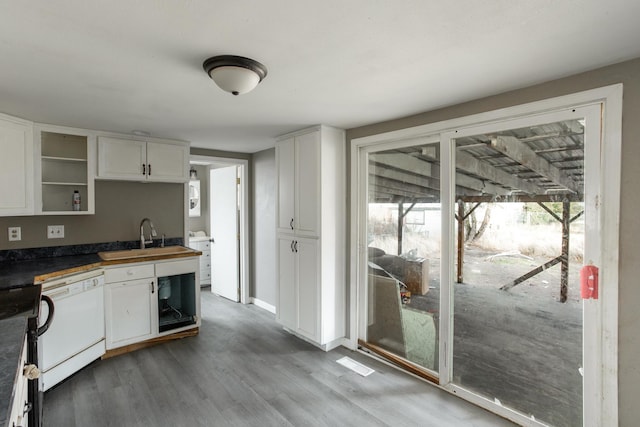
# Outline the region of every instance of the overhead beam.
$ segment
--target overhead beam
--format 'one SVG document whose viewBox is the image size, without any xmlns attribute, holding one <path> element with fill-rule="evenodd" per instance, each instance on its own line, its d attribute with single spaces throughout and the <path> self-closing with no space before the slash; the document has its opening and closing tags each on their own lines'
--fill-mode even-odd
<svg viewBox="0 0 640 427">
<path fill-rule="evenodd" d="M 370 160 L 375 163 L 379 163 L 401 170 L 409 171 L 421 176 L 430 177 L 440 177 L 432 172 L 432 163 L 420 159 L 403 153 L 376 153 L 370 157 Z"/>
<path fill-rule="evenodd" d="M 369 173 L 375 176 L 376 179 L 381 178 L 388 178 L 402 183 L 402 182 L 419 186 L 439 191 L 440 185 L 439 179 L 436 179 L 429 176 L 419 175 L 398 170 L 398 169 L 386 167 L 384 164 L 375 163 L 369 167 Z"/>
<path fill-rule="evenodd" d="M 493 197 L 488 195 L 476 196 L 457 195 L 455 200 L 461 200 L 465 202 L 489 202 L 498 203 L 521 202 L 527 203 L 548 202 L 562 202 L 566 200 L 573 202 L 583 202 L 584 200 L 583 195 L 579 194 L 552 194 L 530 195 L 517 195 Z"/>
<path fill-rule="evenodd" d="M 496 168 L 490 164 L 485 162 L 481 162 L 471 155 L 459 150 L 456 153 L 456 168 L 481 177 L 488 180 L 502 184 L 516 190 L 520 190 L 533 195 L 545 193 L 545 189 L 527 181 L 521 179 L 516 176 L 505 172 Z"/>
<path fill-rule="evenodd" d="M 581 191 L 580 187 L 575 181 L 565 174 L 558 168 L 553 165 L 515 137 L 511 136 L 499 136 L 491 139 L 491 147 L 522 165 L 534 171 L 553 182 L 577 193 Z"/>
<path fill-rule="evenodd" d="M 377 188 L 381 188 L 384 192 L 391 193 L 411 199 L 433 199 L 428 196 L 437 196 L 439 199 L 439 192 L 428 188 L 413 184 L 404 183 L 387 178 L 383 178 L 378 176 L 369 175 L 370 182 L 375 182 L 373 189 Z"/>
<path fill-rule="evenodd" d="M 433 176 L 429 177 L 425 176 L 417 175 L 409 171 L 400 170 L 385 163 L 373 162 L 369 169 L 370 173 L 378 177 L 393 179 L 401 183 L 405 183 L 417 185 L 437 191 L 440 191 L 440 180 L 439 178 L 440 166 L 432 164 L 431 167 Z M 462 174 L 456 174 L 456 185 L 462 188 L 466 188 L 478 194 L 507 195 L 512 191 L 485 181 Z"/>
</svg>

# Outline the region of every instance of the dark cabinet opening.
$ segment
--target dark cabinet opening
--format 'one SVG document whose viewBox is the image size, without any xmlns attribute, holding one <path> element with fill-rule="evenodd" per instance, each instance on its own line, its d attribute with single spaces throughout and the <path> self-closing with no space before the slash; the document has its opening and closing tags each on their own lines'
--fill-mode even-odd
<svg viewBox="0 0 640 427">
<path fill-rule="evenodd" d="M 167 331 L 196 323 L 195 273 L 188 273 L 179 275 L 167 276 L 158 278 L 158 300 L 159 332 Z"/>
</svg>

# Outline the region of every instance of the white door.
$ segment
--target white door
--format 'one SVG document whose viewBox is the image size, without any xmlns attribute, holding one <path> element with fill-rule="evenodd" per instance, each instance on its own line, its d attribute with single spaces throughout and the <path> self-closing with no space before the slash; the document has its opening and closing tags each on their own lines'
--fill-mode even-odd
<svg viewBox="0 0 640 427">
<path fill-rule="evenodd" d="M 239 302 L 239 250 L 237 180 L 237 166 L 231 166 L 210 170 L 210 201 L 211 211 L 210 226 L 212 242 L 211 247 L 211 264 L 212 268 L 211 281 L 211 292 L 236 302 Z"/>
</svg>

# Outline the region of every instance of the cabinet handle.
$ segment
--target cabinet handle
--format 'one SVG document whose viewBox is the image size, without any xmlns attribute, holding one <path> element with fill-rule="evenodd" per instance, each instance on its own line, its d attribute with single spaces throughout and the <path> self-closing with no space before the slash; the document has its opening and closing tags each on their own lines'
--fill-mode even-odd
<svg viewBox="0 0 640 427">
<path fill-rule="evenodd" d="M 153 294 L 155 292 L 154 281 L 151 281 L 151 293 Z"/>
<path fill-rule="evenodd" d="M 290 248 L 291 248 L 291 252 L 294 252 L 293 244 L 294 246 L 294 241 L 291 241 Z"/>
<path fill-rule="evenodd" d="M 296 254 L 298 251 L 298 241 L 295 241 L 294 246 Z"/>
<path fill-rule="evenodd" d="M 294 226 L 293 222 L 294 224 L 294 220 L 292 217 L 290 223 L 290 227 L 293 231 L 294 227 Z"/>
<path fill-rule="evenodd" d="M 146 175 L 146 165 L 144 164 L 142 164 L 142 174 L 145 175 Z"/>
<path fill-rule="evenodd" d="M 148 176 L 151 176 L 151 164 L 148 164 Z"/>
</svg>

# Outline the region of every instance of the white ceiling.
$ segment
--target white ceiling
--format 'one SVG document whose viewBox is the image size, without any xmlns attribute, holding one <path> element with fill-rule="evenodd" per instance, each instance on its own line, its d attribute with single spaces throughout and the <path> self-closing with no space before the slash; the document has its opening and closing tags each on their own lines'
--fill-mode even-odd
<svg viewBox="0 0 640 427">
<path fill-rule="evenodd" d="M 349 128 L 397 118 L 553 79 L 640 56 L 640 1 L 634 0 L 387 0 L 234 0 L 130 0 L 98 1 L 74 0 L 3 1 L 0 10 L 0 111 L 39 122 L 127 133 L 142 129 L 153 136 L 189 140 L 193 146 L 252 153 L 273 146 L 273 137 L 317 123 Z M 235 97 L 218 89 L 201 68 L 208 56 L 231 54 L 251 57 L 268 66 L 268 76 L 253 92 Z"/>
</svg>

